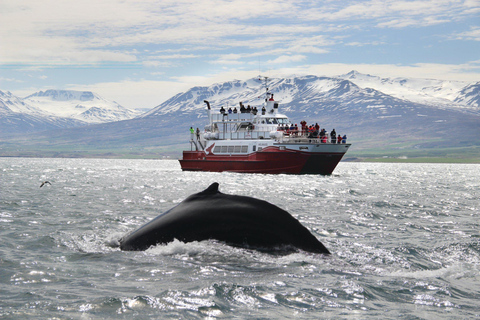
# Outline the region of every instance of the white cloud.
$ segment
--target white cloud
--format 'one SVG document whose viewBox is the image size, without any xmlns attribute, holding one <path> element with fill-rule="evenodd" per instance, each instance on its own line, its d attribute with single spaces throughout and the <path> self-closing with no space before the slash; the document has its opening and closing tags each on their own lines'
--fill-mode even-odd
<svg viewBox="0 0 480 320">
<path fill-rule="evenodd" d="M 0 77 L 0 83 L 3 82 L 10 82 L 21 83 L 24 81 L 20 80 L 14 78 L 10 78 Z"/>
<path fill-rule="evenodd" d="M 447 31 L 449 21 L 455 21 L 459 26 L 450 38 L 469 42 L 480 41 L 480 27 L 467 24 L 480 14 L 480 0 L 420 0 L 416 1 L 398 0 L 293 1 L 281 0 L 101 0 L 43 0 L 1 0 L 0 5 L 1 22 L 0 35 L 0 64 L 10 64 L 24 70 L 44 70 L 47 78 L 35 86 L 44 86 L 47 81 L 52 81 L 59 73 L 48 73 L 49 69 L 66 67 L 74 73 L 76 68 L 95 69 L 109 64 L 118 69 L 136 67 L 138 74 L 122 74 L 116 69 L 119 78 L 152 76 L 172 79 L 170 72 L 176 72 L 173 81 L 156 81 L 148 80 L 108 82 L 95 77 L 80 79 L 78 83 L 93 83 L 85 86 L 71 85 L 76 88 L 95 91 L 128 106 L 153 107 L 177 92 L 196 85 L 207 85 L 215 82 L 258 75 L 257 65 L 271 64 L 271 68 L 293 67 L 278 70 L 279 75 L 283 72 L 335 75 L 352 70 L 384 76 L 405 76 L 447 79 L 479 79 L 478 63 L 465 62 L 457 65 L 416 63 L 397 60 L 389 64 L 372 64 L 362 63 L 366 59 L 365 49 L 381 44 L 387 53 L 392 40 L 384 34 L 395 32 L 398 36 L 397 48 L 401 48 L 401 28 L 421 28 L 444 23 Z M 24 73 L 24 78 L 19 77 L 14 81 L 26 81 L 25 87 L 35 87 Z M 339 62 L 314 65 L 310 61 L 319 61 L 319 54 L 326 61 Z M 193 69 L 181 68 L 192 61 Z M 9 74 L 1 74 L 5 79 L 16 79 Z M 371 54 L 371 49 L 367 61 L 375 61 Z M 341 63 L 348 60 L 357 62 L 352 64 Z M 207 74 L 199 78 L 195 74 Z M 55 79 L 56 83 L 61 83 L 61 79 Z"/>
<path fill-rule="evenodd" d="M 369 46 L 375 46 L 380 45 L 385 43 L 379 41 L 365 42 L 354 41 L 352 42 L 345 43 L 346 46 L 358 47 Z"/>
<path fill-rule="evenodd" d="M 267 61 L 267 64 L 286 64 L 292 62 L 297 62 L 302 61 L 306 59 L 306 56 L 302 55 L 283 55 L 275 59 Z"/>
<path fill-rule="evenodd" d="M 480 61 L 474 61 L 467 63 L 458 65 L 448 64 L 426 63 L 418 63 L 410 65 L 380 64 L 355 64 L 335 63 L 316 65 L 307 65 L 297 69 L 294 73 L 309 74 L 316 74 L 332 76 L 346 73 L 352 70 L 356 70 L 362 73 L 377 75 L 383 77 L 394 77 L 425 78 L 447 80 L 454 80 L 470 82 L 478 81 L 480 78 Z"/>
<path fill-rule="evenodd" d="M 191 84 L 187 82 L 165 81 L 139 80 L 140 81 L 124 80 L 126 81 L 96 83 L 88 85 L 76 85 L 72 84 L 67 86 L 66 89 L 75 90 L 93 91 L 99 94 L 109 100 L 113 100 L 126 107 L 131 108 L 153 108 L 177 93 L 187 90 Z"/>
<path fill-rule="evenodd" d="M 145 66 L 169 66 L 157 60 L 168 59 L 183 59 L 190 55 L 163 57 L 145 57 L 142 51 L 130 50 L 136 46 L 164 44 L 166 50 L 171 45 L 179 47 L 196 46 L 196 50 L 225 50 L 239 47 L 264 51 L 269 48 L 285 55 L 306 53 L 321 54 L 329 52 L 328 47 L 336 43 L 332 33 L 349 30 L 359 30 L 365 26 L 387 28 L 400 28 L 444 23 L 478 9 L 478 1 L 425 0 L 417 1 L 374 0 L 360 1 L 293 2 L 284 0 L 233 0 L 229 1 L 213 0 L 148 0 L 144 1 L 130 0 L 82 0 L 47 0 L 43 1 L 25 0 L 3 0 L 0 5 L 2 16 L 0 63 L 44 63 L 48 65 L 75 63 L 94 63 L 106 61 L 129 62 L 146 60 Z M 233 59 L 219 59 L 216 63 L 235 64 L 240 62 Z M 194 57 L 199 52 L 191 52 Z"/>
<path fill-rule="evenodd" d="M 480 26 L 472 26 L 469 31 L 467 31 L 460 33 L 454 34 L 453 37 L 454 38 L 458 40 L 465 40 L 480 41 Z"/>
</svg>

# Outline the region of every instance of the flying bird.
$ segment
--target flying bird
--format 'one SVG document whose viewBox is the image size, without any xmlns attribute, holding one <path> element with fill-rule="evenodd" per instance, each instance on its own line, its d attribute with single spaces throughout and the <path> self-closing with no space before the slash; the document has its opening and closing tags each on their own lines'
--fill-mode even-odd
<svg viewBox="0 0 480 320">
<path fill-rule="evenodd" d="M 40 185 L 40 188 L 44 186 L 46 184 L 52 185 L 51 184 L 49 181 L 45 181 L 41 183 L 43 184 Z"/>
</svg>

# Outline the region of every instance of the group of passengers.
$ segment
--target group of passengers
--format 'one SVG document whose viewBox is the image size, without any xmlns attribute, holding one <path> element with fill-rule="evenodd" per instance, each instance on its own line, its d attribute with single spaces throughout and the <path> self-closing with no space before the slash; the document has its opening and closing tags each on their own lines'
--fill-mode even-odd
<svg viewBox="0 0 480 320">
<path fill-rule="evenodd" d="M 257 107 L 250 107 L 250 105 L 249 104 L 246 108 L 242 103 L 240 106 L 240 113 L 251 113 L 255 115 L 259 112 L 258 111 Z M 230 114 L 237 114 L 238 112 L 237 108 L 235 106 L 232 110 L 231 106 L 227 111 L 222 107 L 221 106 L 220 112 L 221 114 L 226 115 L 227 113 Z M 266 110 L 264 106 L 261 111 L 264 116 L 266 111 Z"/>
<path fill-rule="evenodd" d="M 338 136 L 334 128 L 329 134 L 325 129 L 321 129 L 317 122 L 315 125 L 311 125 L 307 126 L 307 122 L 302 120 L 301 124 L 301 128 L 300 130 L 297 124 L 285 125 L 279 124 L 277 131 L 283 131 L 285 135 L 297 136 L 301 136 L 309 138 L 319 138 L 322 143 L 327 143 L 330 135 L 330 142 L 334 144 L 346 143 L 347 137 L 345 134 L 343 137 L 339 134 Z"/>
</svg>

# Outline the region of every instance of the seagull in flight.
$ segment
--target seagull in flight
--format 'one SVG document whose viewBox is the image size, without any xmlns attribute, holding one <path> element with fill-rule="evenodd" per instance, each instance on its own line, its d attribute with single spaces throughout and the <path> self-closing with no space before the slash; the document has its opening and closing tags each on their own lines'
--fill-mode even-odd
<svg viewBox="0 0 480 320">
<path fill-rule="evenodd" d="M 52 185 L 51 184 L 49 181 L 45 181 L 41 183 L 43 184 L 40 185 L 40 188 L 44 186 L 46 184 Z"/>
</svg>

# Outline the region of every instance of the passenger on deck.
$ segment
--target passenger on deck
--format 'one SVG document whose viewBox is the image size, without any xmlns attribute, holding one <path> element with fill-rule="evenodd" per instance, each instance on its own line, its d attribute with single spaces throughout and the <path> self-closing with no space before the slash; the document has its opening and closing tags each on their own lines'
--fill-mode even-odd
<svg viewBox="0 0 480 320">
<path fill-rule="evenodd" d="M 342 136 L 340 135 L 338 135 L 337 142 L 339 145 L 342 141 Z"/>
<path fill-rule="evenodd" d="M 327 143 L 328 139 L 327 135 L 325 133 L 324 135 L 321 139 L 322 144 L 323 143 Z"/>
<path fill-rule="evenodd" d="M 320 138 L 321 138 L 322 140 L 325 135 L 325 131 L 323 128 L 319 133 Z"/>
<path fill-rule="evenodd" d="M 345 134 L 342 138 L 342 143 L 345 144 L 347 140 L 347 136 Z"/>
<path fill-rule="evenodd" d="M 336 143 L 336 132 L 334 128 L 330 133 L 331 141 L 331 143 Z"/>
<path fill-rule="evenodd" d="M 234 107 L 233 112 L 235 114 L 239 113 L 238 112 L 236 107 Z"/>
<path fill-rule="evenodd" d="M 246 109 L 246 110 L 247 113 L 251 113 L 252 110 L 249 104 Z"/>
<path fill-rule="evenodd" d="M 228 111 L 229 114 L 233 114 L 231 113 L 233 112 L 231 108 L 229 108 Z"/>
<path fill-rule="evenodd" d="M 266 111 L 265 107 L 262 107 L 262 115 L 265 115 Z"/>
<path fill-rule="evenodd" d="M 240 113 L 245 113 L 246 111 L 246 109 L 243 104 L 242 104 L 240 108 Z"/>
<path fill-rule="evenodd" d="M 222 114 L 225 114 L 225 110 L 223 106 L 222 106 L 220 110 L 221 115 Z"/>
<path fill-rule="evenodd" d="M 302 130 L 301 132 L 302 136 L 306 135 L 307 131 L 307 125 L 306 121 L 302 120 L 301 123 L 301 130 Z"/>
<path fill-rule="evenodd" d="M 191 139 L 193 142 L 195 131 L 193 128 L 194 127 L 190 127 L 189 131 L 190 131 L 191 135 Z"/>
<path fill-rule="evenodd" d="M 274 98 L 272 93 L 271 96 L 269 100 L 270 101 L 274 101 Z"/>
<path fill-rule="evenodd" d="M 313 138 L 314 136 L 315 128 L 312 124 L 310 127 L 309 125 L 308 132 L 308 136 L 309 138 Z"/>
<path fill-rule="evenodd" d="M 197 126 L 196 131 L 197 140 L 200 140 L 200 131 L 198 127 Z"/>
<path fill-rule="evenodd" d="M 255 107 L 252 109 L 252 113 L 255 115 L 256 115 L 258 111 L 257 107 Z"/>
</svg>

